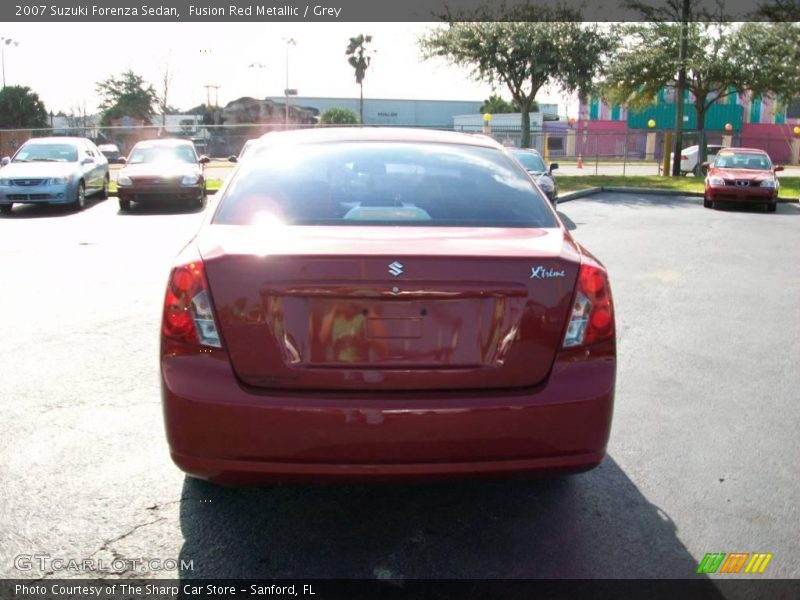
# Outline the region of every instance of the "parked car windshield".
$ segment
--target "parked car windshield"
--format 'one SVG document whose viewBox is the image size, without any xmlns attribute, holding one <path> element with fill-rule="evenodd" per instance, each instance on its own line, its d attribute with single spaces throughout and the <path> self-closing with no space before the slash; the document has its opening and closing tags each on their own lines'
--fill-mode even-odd
<svg viewBox="0 0 800 600">
<path fill-rule="evenodd" d="M 30 143 L 22 146 L 14 157 L 12 162 L 76 162 L 78 159 L 78 153 L 77 149 L 74 145 L 65 143 L 61 144 L 44 144 Z"/>
<path fill-rule="evenodd" d="M 724 151 L 719 153 L 715 161 L 715 167 L 720 168 L 746 169 L 761 170 L 771 170 L 771 165 L 770 160 L 766 155 L 758 153 L 734 152 Z"/>
<path fill-rule="evenodd" d="M 172 162 L 197 163 L 197 157 L 192 147 L 188 145 L 181 145 L 179 146 L 161 146 L 135 147 L 132 151 L 128 159 L 127 164 L 133 164 L 164 162 Z"/>
<path fill-rule="evenodd" d="M 372 141 L 266 146 L 254 148 L 227 187 L 213 222 L 223 224 L 251 224 L 264 218 L 294 225 L 377 225 L 495 227 L 557 227 L 556 222 L 544 199 L 519 167 L 501 150 L 467 145 Z"/>
<path fill-rule="evenodd" d="M 526 170 L 534 172 L 542 173 L 547 170 L 543 160 L 539 155 L 532 152 L 521 150 L 514 150 L 512 152 L 514 156 L 523 166 Z"/>
<path fill-rule="evenodd" d="M 239 159 L 243 158 L 248 151 L 248 150 L 252 149 L 253 146 L 257 140 L 248 140 L 244 145 L 238 157 Z"/>
</svg>

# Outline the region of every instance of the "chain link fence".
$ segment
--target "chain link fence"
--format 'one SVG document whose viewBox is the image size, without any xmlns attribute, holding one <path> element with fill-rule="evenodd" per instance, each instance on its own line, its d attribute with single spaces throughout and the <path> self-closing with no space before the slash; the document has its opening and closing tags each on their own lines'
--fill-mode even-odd
<svg viewBox="0 0 800 600">
<path fill-rule="evenodd" d="M 615 175 L 660 173 L 665 151 L 671 153 L 671 148 L 665 149 L 666 131 L 621 130 L 617 131 L 590 131 L 579 126 L 573 128 L 564 126 L 531 131 L 530 146 L 538 151 L 549 161 L 557 161 L 574 174 L 604 174 Z M 0 130 L 0 156 L 11 156 L 21 144 L 31 138 L 58 135 L 86 137 L 98 144 L 115 144 L 118 148 L 124 157 L 136 143 L 142 140 L 179 137 L 193 141 L 199 153 L 218 159 L 226 159 L 239 153 L 246 142 L 269 132 L 314 127 L 308 124 L 299 125 L 278 123 L 261 124 L 207 125 L 187 119 L 178 129 L 152 126 L 103 127 L 86 124 L 63 129 Z M 706 132 L 706 143 L 725 146 L 743 146 L 764 149 L 776 164 L 797 165 L 800 148 L 800 137 L 777 130 L 774 134 L 750 134 L 739 132 Z M 521 129 L 517 127 L 491 127 L 487 129 L 461 129 L 468 133 L 489 135 L 505 146 L 521 146 Z M 699 131 L 684 131 L 682 148 L 697 144 Z"/>
</svg>

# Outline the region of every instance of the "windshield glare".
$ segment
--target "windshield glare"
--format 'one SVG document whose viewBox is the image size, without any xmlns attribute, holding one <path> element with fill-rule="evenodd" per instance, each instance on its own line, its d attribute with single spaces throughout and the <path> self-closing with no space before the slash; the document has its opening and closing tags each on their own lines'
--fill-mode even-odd
<svg viewBox="0 0 800 600">
<path fill-rule="evenodd" d="M 555 227 L 556 223 L 543 198 L 521 169 L 502 150 L 465 145 L 397 142 L 338 142 L 332 143 L 265 146 L 253 149 L 226 189 L 214 222 L 224 224 L 251 224 L 264 219 L 297 225 L 385 225 L 495 227 Z"/>
<path fill-rule="evenodd" d="M 545 172 L 546 168 L 542 158 L 538 155 L 531 152 L 519 151 L 515 151 L 513 154 L 517 160 L 521 163 L 526 170 L 536 172 Z"/>
<path fill-rule="evenodd" d="M 191 146 L 187 145 L 163 147 L 165 146 L 142 147 L 134 148 L 127 162 L 131 164 L 166 162 L 196 163 L 198 159 L 194 150 Z"/>
<path fill-rule="evenodd" d="M 757 153 L 723 152 L 718 155 L 714 164 L 718 168 L 748 169 L 757 170 L 771 170 L 771 164 L 769 158 L 765 155 Z"/>
<path fill-rule="evenodd" d="M 78 152 L 76 146 L 69 144 L 41 144 L 31 143 L 23 146 L 13 158 L 13 162 L 34 162 L 38 161 L 49 162 L 76 162 L 78 159 Z"/>
</svg>

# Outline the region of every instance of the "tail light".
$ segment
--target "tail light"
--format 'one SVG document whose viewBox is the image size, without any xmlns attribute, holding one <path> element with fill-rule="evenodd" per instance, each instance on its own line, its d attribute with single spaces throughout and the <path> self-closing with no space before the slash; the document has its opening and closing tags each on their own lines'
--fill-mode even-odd
<svg viewBox="0 0 800 600">
<path fill-rule="evenodd" d="M 179 342 L 183 345 L 221 348 L 220 336 L 214 318 L 202 261 L 198 259 L 174 267 L 170 275 L 165 301 L 162 325 L 162 336 L 165 341 Z"/>
<path fill-rule="evenodd" d="M 615 326 L 611 291 L 605 271 L 596 266 L 588 264 L 582 264 L 580 270 L 571 315 L 563 344 L 563 348 L 572 348 L 582 346 L 614 338 L 615 333 Z"/>
<path fill-rule="evenodd" d="M 681 155 L 680 159 L 683 160 L 688 160 L 688 157 L 684 155 Z"/>
</svg>

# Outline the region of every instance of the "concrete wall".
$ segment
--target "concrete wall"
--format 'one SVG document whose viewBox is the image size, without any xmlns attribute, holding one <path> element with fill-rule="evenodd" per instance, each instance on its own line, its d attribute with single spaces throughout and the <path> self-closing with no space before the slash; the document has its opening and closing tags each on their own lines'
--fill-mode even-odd
<svg viewBox="0 0 800 600">
<path fill-rule="evenodd" d="M 364 125 L 428 127 L 452 129 L 454 115 L 470 113 L 478 114 L 483 101 L 458 101 L 383 99 L 364 98 Z M 292 105 L 317 109 L 320 114 L 330 108 L 345 108 L 359 114 L 359 98 L 333 98 L 295 97 L 290 100 Z M 274 102 L 285 102 L 285 97 L 271 97 Z"/>
</svg>

